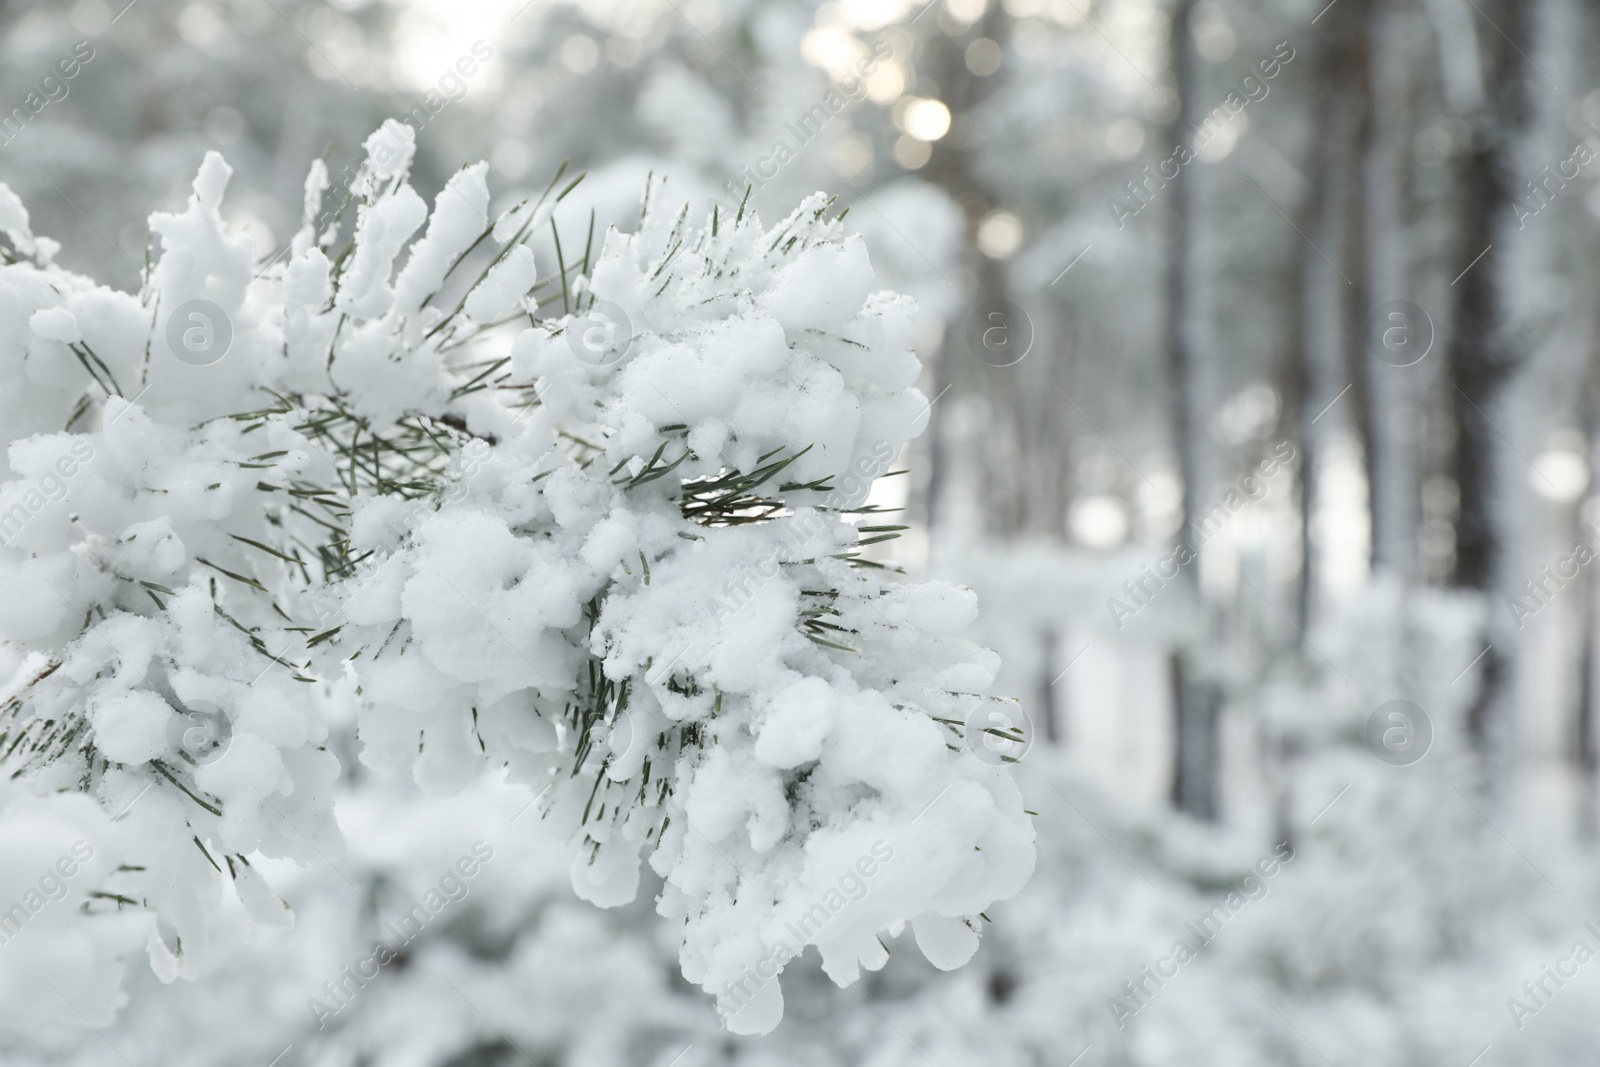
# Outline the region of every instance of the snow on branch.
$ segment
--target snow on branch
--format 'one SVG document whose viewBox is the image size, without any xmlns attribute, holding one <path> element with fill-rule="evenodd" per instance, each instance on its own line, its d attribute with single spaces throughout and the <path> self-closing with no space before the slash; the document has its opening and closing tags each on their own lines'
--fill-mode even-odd
<svg viewBox="0 0 1600 1067">
<path fill-rule="evenodd" d="M 965 723 L 987 706 L 998 659 L 960 637 L 976 615 L 972 593 L 943 583 L 909 584 L 861 550 L 902 527 L 877 524 L 864 490 L 927 421 L 905 297 L 875 292 L 866 250 L 819 193 L 770 230 L 751 213 L 716 211 L 698 227 L 651 181 L 637 232 L 562 246 L 550 213 L 576 182 L 492 216 L 484 163 L 461 169 L 429 208 L 407 182 L 410 138 L 385 127 L 352 184 L 353 238 L 336 252 L 346 206 L 326 212 L 327 170 L 318 162 L 307 184 L 305 225 L 281 257 L 268 261 L 218 214 L 231 170 L 208 154 L 184 212 L 151 216 L 161 250 L 137 296 L 58 269 L 19 203 L 0 186 L 9 250 L 0 274 L 0 424 L 13 477 L 0 487 L 0 636 L 19 680 L 0 708 L 1 832 L 16 812 L 52 806 L 63 833 L 120 862 L 72 883 L 92 888 L 91 906 L 38 936 L 96 938 L 116 955 L 142 938 L 162 978 L 202 976 L 229 888 L 257 923 L 285 926 L 292 915 L 248 858 L 336 862 L 343 846 L 331 799 L 342 767 L 329 746 L 341 704 L 355 706 L 363 763 L 408 769 L 426 794 L 455 794 L 489 765 L 536 792 L 544 818 L 567 836 L 574 891 L 603 908 L 634 899 L 645 861 L 664 882 L 657 909 L 681 934 L 683 974 L 713 995 L 731 1030 L 767 1033 L 783 1014 L 777 972 L 810 943 L 841 985 L 888 960 L 881 936 L 910 928 L 933 964 L 954 968 L 976 950 L 981 911 L 1018 890 L 1033 870 L 1032 829 L 1010 777 L 966 743 Z M 107 1015 L 117 992 L 95 974 L 59 975 Z M 531 241 L 551 229 L 557 262 L 536 260 Z"/>
</svg>

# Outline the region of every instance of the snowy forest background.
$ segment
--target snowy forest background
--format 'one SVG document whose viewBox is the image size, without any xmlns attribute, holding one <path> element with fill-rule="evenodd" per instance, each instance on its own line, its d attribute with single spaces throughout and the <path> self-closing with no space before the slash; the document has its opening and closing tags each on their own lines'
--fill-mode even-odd
<svg viewBox="0 0 1600 1067">
<path fill-rule="evenodd" d="M 487 158 L 496 211 L 544 188 L 562 165 L 588 175 L 554 213 L 562 234 L 634 228 L 649 174 L 698 215 L 748 202 L 769 224 L 824 189 L 866 238 L 878 287 L 911 294 L 930 421 L 872 492 L 908 529 L 873 548 L 875 558 L 977 590 L 976 640 L 1002 655 L 998 692 L 1020 698 L 1022 744 L 1001 744 L 1037 830 L 1037 867 L 1026 889 L 989 910 L 977 956 L 948 973 L 891 943 L 888 966 L 840 989 L 809 954 L 783 972 L 788 1013 L 769 1037 L 732 1036 L 678 966 L 677 935 L 654 914 L 649 878 L 634 903 L 604 911 L 574 897 L 561 844 L 489 768 L 451 800 L 361 766 L 353 717 L 337 724 L 335 808 L 349 848 L 339 863 L 274 864 L 273 885 L 296 912 L 292 930 L 239 925 L 214 936 L 208 974 L 164 984 L 137 953 L 127 969 L 128 1002 L 109 1026 L 0 1013 L 0 1060 L 8 1064 L 378 1065 L 1025 1064 L 1568 1064 L 1591 1058 L 1600 985 L 1586 963 L 1600 939 L 1600 698 L 1591 470 L 1599 443 L 1600 7 L 1582 0 L 673 0 L 318 2 L 291 0 L 2 0 L 0 105 L 9 110 L 82 41 L 93 47 L 62 97 L 5 133 L 0 172 L 69 268 L 131 293 L 142 282 L 152 210 L 179 211 L 208 149 L 235 167 L 222 215 L 270 258 L 296 231 L 310 160 L 353 173 L 369 133 L 391 118 L 418 127 L 412 181 L 429 204 L 463 163 Z M 480 838 L 495 846 L 468 893 L 323 1027 L 306 1001 L 371 943 L 394 901 L 415 899 Z M 1146 977 L 1200 917 L 1241 892 L 1248 903 L 1162 982 Z M 18 999 L 31 981 L 0 949 L 0 984 Z"/>
</svg>

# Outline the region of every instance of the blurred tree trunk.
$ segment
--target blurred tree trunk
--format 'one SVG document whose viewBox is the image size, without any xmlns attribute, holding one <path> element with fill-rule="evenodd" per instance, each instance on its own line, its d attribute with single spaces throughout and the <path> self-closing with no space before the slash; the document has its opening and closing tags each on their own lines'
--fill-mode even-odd
<svg viewBox="0 0 1600 1067">
<path fill-rule="evenodd" d="M 1061 420 L 1050 416 L 1058 403 L 1054 393 L 1029 380 L 1050 373 L 1049 354 L 1036 343 L 1028 361 L 1008 366 L 988 366 L 969 350 L 965 314 L 1012 298 L 1006 262 L 984 255 L 976 239 L 984 218 L 999 205 L 978 169 L 983 147 L 975 143 L 976 111 L 992 93 L 996 77 L 978 78 L 966 67 L 965 52 L 970 42 L 981 36 L 1005 45 L 1009 34 L 1009 19 L 1001 5 L 993 3 L 975 23 L 963 30 L 940 8 L 938 27 L 924 40 L 925 64 L 952 115 L 952 134 L 935 145 L 924 175 L 960 206 L 964 221 L 963 265 L 972 284 L 973 300 L 954 330 L 947 331 L 947 342 L 936 364 L 935 393 L 964 380 L 980 386 L 989 404 L 982 468 L 987 476 L 978 485 L 988 533 L 1008 540 L 1031 532 L 1058 537 L 1063 533 L 1065 445 L 1048 434 Z M 1038 635 L 1044 650 L 1039 677 L 1034 680 L 1035 715 L 1049 740 L 1058 740 L 1053 674 L 1055 630 L 1047 624 Z M 932 464 L 927 491 L 928 522 L 933 522 L 947 475 L 944 462 L 949 444 L 939 432 L 940 414 L 930 411 Z M 1014 333 L 1039 327 L 1007 321 L 1002 327 Z"/>
<path fill-rule="evenodd" d="M 1369 478 L 1373 478 L 1372 407 L 1366 370 L 1363 321 L 1369 296 L 1366 275 L 1367 223 L 1361 165 L 1373 145 L 1367 28 L 1372 0 L 1352 0 L 1332 10 L 1310 48 L 1308 95 L 1311 102 L 1310 138 L 1304 162 L 1307 185 L 1293 224 L 1299 233 L 1290 275 L 1291 298 L 1287 345 L 1279 374 L 1284 396 L 1283 427 L 1297 444 L 1301 563 L 1295 585 L 1294 614 L 1299 649 L 1304 654 L 1313 615 L 1318 556 L 1313 522 L 1319 489 L 1318 469 L 1323 435 L 1343 417 L 1352 417 L 1362 438 Z M 1290 840 L 1294 828 L 1291 810 L 1294 749 L 1288 736 L 1268 736 L 1264 743 L 1264 775 L 1272 795 L 1275 840 Z M 1341 368 L 1336 382 L 1331 368 Z"/>
<path fill-rule="evenodd" d="M 1395 0 L 1369 0 L 1370 9 L 1365 18 L 1368 116 L 1361 181 L 1365 233 L 1359 317 L 1352 318 L 1353 355 L 1370 383 L 1364 436 L 1371 519 L 1372 571 L 1388 571 L 1409 584 L 1420 574 L 1419 555 L 1420 490 L 1417 446 L 1420 432 L 1419 373 L 1384 365 L 1371 350 L 1366 321 L 1377 305 L 1411 298 L 1406 237 L 1409 170 L 1414 112 L 1409 73 L 1412 59 L 1405 53 L 1404 12 Z"/>
<path fill-rule="evenodd" d="M 1164 342 L 1168 369 L 1173 443 L 1178 454 L 1183 493 L 1181 534 L 1198 553 L 1192 535 L 1203 489 L 1204 420 L 1198 417 L 1197 347 L 1192 333 L 1194 232 L 1199 216 L 1191 167 L 1180 167 L 1168 191 Z M 1170 676 L 1175 722 L 1173 801 L 1178 810 L 1200 819 L 1215 820 L 1220 812 L 1218 792 L 1220 695 L 1214 683 L 1202 675 L 1195 650 L 1181 643 L 1171 655 Z M 1176 0 L 1170 17 L 1169 44 L 1178 105 L 1166 132 L 1168 144 L 1190 144 L 1197 106 L 1199 71 L 1191 27 L 1196 0 Z M 1180 570 L 1190 601 L 1202 612 L 1196 560 Z"/>
<path fill-rule="evenodd" d="M 1286 412 L 1298 439 L 1300 457 L 1301 565 L 1296 594 L 1296 622 L 1303 643 L 1313 618 L 1317 567 L 1314 524 L 1322 441 L 1343 416 L 1352 420 L 1362 441 L 1370 478 L 1375 454 L 1363 324 L 1369 289 L 1366 278 L 1366 223 L 1361 164 L 1370 147 L 1372 125 L 1366 28 L 1372 0 L 1347 0 L 1331 9 L 1318 37 L 1310 45 L 1311 142 L 1306 164 L 1309 186 L 1295 226 L 1304 237 L 1295 266 L 1296 309 L 1292 318 L 1298 330 L 1288 381 Z M 1341 413 L 1335 401 L 1349 407 Z"/>
<path fill-rule="evenodd" d="M 1600 752 L 1597 747 L 1596 638 L 1595 577 L 1588 574 L 1579 589 L 1580 600 L 1578 641 L 1580 645 L 1578 685 L 1574 729 L 1574 759 L 1578 780 L 1578 797 L 1576 825 L 1581 839 L 1593 843 L 1600 834 L 1600 767 Z M 1594 463 L 1595 451 L 1591 446 L 1589 460 Z"/>
<path fill-rule="evenodd" d="M 1578 608 L 1577 616 L 1578 672 L 1571 734 L 1573 763 L 1578 781 L 1576 824 L 1579 837 L 1592 843 L 1600 836 L 1600 720 L 1600 664 L 1596 660 L 1597 616 L 1596 602 L 1600 595 L 1600 568 L 1591 563 L 1577 584 Z M 1589 358 L 1586 364 L 1581 403 L 1582 430 L 1593 489 L 1593 474 L 1600 462 L 1600 315 L 1591 313 Z M 1593 548 L 1600 548 L 1592 516 L 1581 502 L 1578 507 L 1577 535 L 1581 542 Z"/>
<path fill-rule="evenodd" d="M 1055 668 L 1059 636 L 1057 629 L 1047 623 L 1040 635 L 1041 668 L 1035 680 L 1036 694 L 1036 714 L 1044 721 L 1035 727 L 1035 736 L 1041 734 L 1054 745 L 1066 741 L 1066 701 L 1060 697 L 1055 686 Z"/>
<path fill-rule="evenodd" d="M 1530 114 L 1529 59 L 1536 0 L 1481 0 L 1477 7 L 1490 26 L 1479 24 L 1477 38 L 1485 101 L 1471 118 L 1472 143 L 1461 159 L 1457 192 L 1457 278 L 1452 284 L 1454 307 L 1449 357 L 1453 413 L 1457 430 L 1453 469 L 1460 496 L 1452 585 L 1485 593 L 1491 602 L 1486 637 L 1489 648 L 1482 661 L 1482 686 L 1468 717 L 1469 734 L 1479 757 L 1485 790 L 1493 794 L 1506 787 L 1513 764 L 1516 630 L 1503 603 L 1517 592 L 1514 553 L 1507 533 L 1513 505 L 1507 473 L 1511 461 L 1502 435 L 1514 373 L 1526 354 L 1513 331 L 1511 269 L 1506 253 L 1513 226 L 1519 174 L 1517 151 Z"/>
<path fill-rule="evenodd" d="M 1328 162 L 1338 185 L 1330 236 L 1337 230 L 1341 314 L 1338 329 L 1341 371 L 1350 389 L 1351 420 L 1362 451 L 1374 545 L 1383 504 L 1377 492 L 1380 460 L 1378 414 L 1365 327 L 1366 317 L 1376 302 L 1374 280 L 1368 270 L 1372 250 L 1369 169 L 1377 145 L 1372 60 L 1374 0 L 1346 0 L 1328 11 L 1326 31 L 1331 63 L 1329 95 L 1333 97 L 1341 152 Z M 1309 615 L 1301 626 L 1309 626 Z"/>
<path fill-rule="evenodd" d="M 1003 74 L 980 78 L 969 71 L 964 57 L 969 43 L 982 36 L 1005 46 L 1011 21 L 1001 4 L 993 4 L 969 27 L 954 23 L 942 7 L 929 14 L 919 68 L 931 78 L 952 114 L 951 134 L 936 144 L 923 176 L 942 190 L 961 208 L 964 226 L 963 265 L 973 296 L 948 334 L 935 388 L 974 386 L 988 403 L 985 431 L 979 443 L 984 476 L 977 487 L 990 534 L 1003 538 L 1032 534 L 1059 538 L 1064 532 L 1067 477 L 1060 399 L 1050 385 L 1053 353 L 1040 335 L 1047 326 L 1042 305 L 1025 308 L 1030 321 L 998 324 L 1017 338 L 1029 333 L 1036 338 L 1025 360 L 1006 366 L 991 365 L 969 350 L 968 317 L 1001 302 L 1020 304 L 1014 296 L 1006 261 L 986 256 L 976 240 L 983 221 L 1002 205 L 982 175 L 980 165 L 986 150 L 979 138 L 979 111 Z M 936 504 L 946 472 L 936 469 L 930 477 L 929 498 Z M 949 443 L 938 439 L 934 447 L 942 453 Z"/>
<path fill-rule="evenodd" d="M 1600 658 L 1595 653 L 1600 630 L 1600 567 L 1591 563 L 1578 581 L 1578 660 L 1572 731 L 1572 759 L 1577 779 L 1576 827 L 1579 838 L 1592 845 L 1600 838 Z M 1588 489 L 1592 495 L 1596 487 L 1595 471 L 1600 471 L 1600 313 L 1589 310 L 1589 340 L 1580 405 L 1580 422 L 1590 476 Z M 1590 4 L 1575 4 L 1572 8 L 1578 30 L 1578 50 L 1591 55 L 1600 40 L 1600 11 Z M 1577 513 L 1577 537 L 1592 549 L 1600 549 L 1600 515 L 1592 509 L 1593 494 L 1588 501 L 1579 501 Z M 1600 277 L 1592 268 L 1587 279 L 1590 295 L 1600 286 Z"/>
<path fill-rule="evenodd" d="M 972 37 L 985 36 L 1005 44 L 1008 24 L 1000 5 L 992 5 L 967 33 L 953 34 L 939 29 L 938 18 L 947 18 L 942 9 L 926 23 L 920 45 L 925 57 L 920 65 L 933 78 L 952 117 L 951 135 L 936 143 L 922 175 L 947 194 L 961 210 L 964 221 L 962 259 L 973 294 L 972 303 L 960 309 L 958 321 L 947 326 L 943 348 L 934 362 L 933 399 L 963 384 L 979 385 L 990 395 L 994 392 L 980 374 L 983 365 L 967 350 L 966 316 L 973 308 L 991 300 L 1005 299 L 1009 289 L 1003 265 L 980 254 L 976 239 L 977 229 L 993 198 L 977 171 L 978 151 L 972 143 L 973 112 L 990 94 L 997 75 L 980 80 L 965 67 L 965 48 Z M 950 473 L 947 421 L 937 402 L 930 410 L 928 433 L 930 464 L 924 508 L 930 528 L 937 523 Z M 991 493 L 991 483 L 980 485 L 986 511 L 1000 531 L 1016 531 L 1016 502 Z M 991 414 L 1008 443 L 1013 439 L 1013 405 Z M 995 457 L 986 454 L 984 467 Z"/>
</svg>

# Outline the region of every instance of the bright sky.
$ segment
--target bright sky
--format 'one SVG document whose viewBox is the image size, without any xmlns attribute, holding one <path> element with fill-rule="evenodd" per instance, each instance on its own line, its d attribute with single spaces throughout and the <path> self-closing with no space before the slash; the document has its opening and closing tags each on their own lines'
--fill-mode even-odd
<svg viewBox="0 0 1600 1067">
<path fill-rule="evenodd" d="M 513 19 L 528 4 L 528 0 L 398 0 L 397 5 L 403 12 L 398 41 L 400 65 L 404 73 L 419 89 L 430 85 L 476 41 L 482 39 L 497 50 Z"/>
</svg>

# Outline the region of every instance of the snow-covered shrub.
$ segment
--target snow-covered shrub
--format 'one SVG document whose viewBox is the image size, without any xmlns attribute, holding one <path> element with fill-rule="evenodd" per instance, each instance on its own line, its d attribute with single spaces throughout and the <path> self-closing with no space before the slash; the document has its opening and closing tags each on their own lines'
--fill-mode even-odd
<svg viewBox="0 0 1600 1067">
<path fill-rule="evenodd" d="M 841 985 L 887 962 L 879 933 L 910 925 L 930 961 L 953 968 L 976 950 L 978 913 L 1020 888 L 1032 869 L 1032 829 L 1011 779 L 965 747 L 963 724 L 985 704 L 997 658 L 959 637 L 976 614 L 972 594 L 947 584 L 904 585 L 858 551 L 889 528 L 862 525 L 864 487 L 926 422 L 905 298 L 874 293 L 866 251 L 817 195 L 771 231 L 747 212 L 694 226 L 650 185 L 638 234 L 611 233 L 538 272 L 528 242 L 570 188 L 491 217 L 484 163 L 460 170 L 429 209 L 406 181 L 414 139 L 394 123 L 369 139 L 351 242 L 337 252 L 339 224 L 320 226 L 327 174 L 319 163 L 306 184 L 305 225 L 281 257 L 262 265 L 249 237 L 226 231 L 218 210 L 231 171 L 208 154 L 185 212 L 150 218 L 160 250 L 137 297 L 59 270 L 16 199 L 0 188 L 0 227 L 12 244 L 0 287 L 0 425 L 15 478 L 0 487 L 0 635 L 19 672 L 0 721 L 7 771 L 34 792 L 82 791 L 118 818 L 108 830 L 130 857 L 99 886 L 101 905 L 154 912 L 147 943 L 158 976 L 199 976 L 228 885 L 257 923 L 283 925 L 291 916 L 248 857 L 336 862 L 344 845 L 329 802 L 340 761 L 327 749 L 327 702 L 336 682 L 358 693 L 363 762 L 411 769 L 427 794 L 458 792 L 488 763 L 537 791 L 545 819 L 567 837 L 575 891 L 602 907 L 632 900 L 646 858 L 667 884 L 657 910 L 681 929 L 683 974 L 716 996 L 732 1030 L 766 1032 L 782 1017 L 777 972 L 809 943 Z"/>
</svg>

